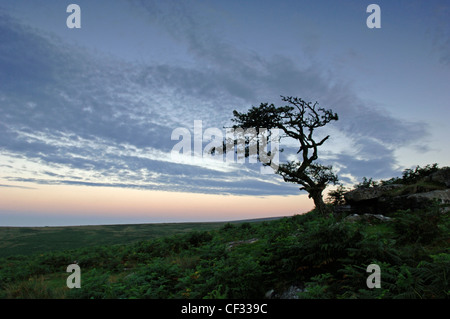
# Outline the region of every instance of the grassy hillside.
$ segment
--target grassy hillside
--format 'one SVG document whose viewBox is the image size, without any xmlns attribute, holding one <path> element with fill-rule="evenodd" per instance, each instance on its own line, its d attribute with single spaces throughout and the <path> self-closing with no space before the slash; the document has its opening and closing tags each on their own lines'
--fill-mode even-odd
<svg viewBox="0 0 450 319">
<path fill-rule="evenodd" d="M 195 222 L 191 223 L 168 223 L 146 224 L 110 225 L 76 226 L 54 227 L 0 227 L 0 257 L 5 257 L 15 255 L 28 255 L 33 254 L 95 246 L 121 244 L 126 244 L 141 240 L 147 240 L 164 236 L 187 233 L 195 230 L 199 231 L 216 229 L 223 226 L 225 222 Z"/>
<path fill-rule="evenodd" d="M 389 222 L 367 219 L 352 221 L 344 215 L 322 217 L 313 212 L 282 219 L 257 223 L 223 224 L 218 228 L 207 230 L 196 230 L 123 244 L 88 247 L 22 256 L 16 255 L 0 259 L 0 298 L 264 298 L 269 290 L 272 297 L 277 297 L 294 285 L 305 289 L 297 297 L 307 298 L 448 298 L 450 294 L 450 258 L 449 243 L 450 223 L 449 214 L 442 214 L 438 206 L 419 211 L 397 211 Z M 66 267 L 76 260 L 81 269 L 81 289 L 70 289 L 66 287 Z M 379 264 L 381 271 L 381 288 L 369 289 L 366 284 L 368 264 Z"/>
</svg>

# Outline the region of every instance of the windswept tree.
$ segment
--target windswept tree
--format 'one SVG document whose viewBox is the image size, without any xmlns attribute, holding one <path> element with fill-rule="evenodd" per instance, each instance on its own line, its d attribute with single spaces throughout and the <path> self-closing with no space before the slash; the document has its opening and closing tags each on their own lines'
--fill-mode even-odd
<svg viewBox="0 0 450 319">
<path fill-rule="evenodd" d="M 317 211 L 324 215 L 328 214 L 328 209 L 323 200 L 322 193 L 329 183 L 337 184 L 338 179 L 333 171 L 331 166 L 322 165 L 316 162 L 318 158 L 318 148 L 328 140 L 330 136 L 326 136 L 317 141 L 313 135 L 315 130 L 320 128 L 331 122 L 338 120 L 338 115 L 331 110 L 327 110 L 323 108 L 318 108 L 318 103 L 306 102 L 300 98 L 294 97 L 286 97 L 282 96 L 282 100 L 288 104 L 280 107 L 275 107 L 273 104 L 261 103 L 259 107 L 253 107 L 245 113 L 241 113 L 235 110 L 233 112 L 234 117 L 232 120 L 235 124 L 233 128 L 241 128 L 245 129 L 254 128 L 264 128 L 268 130 L 278 129 L 283 133 L 278 138 L 291 138 L 299 143 L 297 154 L 298 160 L 289 161 L 278 165 L 276 173 L 282 176 L 285 181 L 301 185 L 300 190 L 305 190 L 313 200 Z M 264 162 L 263 165 L 271 165 L 271 162 Z"/>
</svg>

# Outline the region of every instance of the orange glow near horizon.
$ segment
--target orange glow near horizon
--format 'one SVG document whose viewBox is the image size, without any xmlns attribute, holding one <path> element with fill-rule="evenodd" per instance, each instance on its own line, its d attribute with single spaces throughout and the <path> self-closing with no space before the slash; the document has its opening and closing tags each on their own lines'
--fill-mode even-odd
<svg viewBox="0 0 450 319">
<path fill-rule="evenodd" d="M 160 219 L 166 216 L 168 220 L 200 220 L 204 221 L 215 220 L 231 220 L 283 216 L 289 216 L 306 212 L 313 208 L 313 203 L 306 195 L 286 196 L 266 196 L 262 197 L 254 196 L 219 195 L 143 190 L 106 187 L 36 185 L 34 189 L 13 187 L 1 187 L 0 192 L 0 211 L 9 212 L 30 212 L 37 215 L 42 214 L 60 216 L 66 215 L 112 217 L 156 217 Z"/>
</svg>

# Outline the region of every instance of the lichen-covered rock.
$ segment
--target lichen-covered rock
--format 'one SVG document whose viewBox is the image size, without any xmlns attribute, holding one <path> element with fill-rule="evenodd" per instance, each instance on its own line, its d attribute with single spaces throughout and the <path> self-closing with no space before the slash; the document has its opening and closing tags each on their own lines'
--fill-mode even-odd
<svg viewBox="0 0 450 319">
<path fill-rule="evenodd" d="M 252 238 L 247 240 L 233 241 L 228 243 L 227 246 L 227 250 L 230 250 L 236 246 L 244 244 L 251 244 L 256 242 L 260 240 L 256 238 Z"/>
<path fill-rule="evenodd" d="M 391 220 L 391 218 L 380 214 L 364 214 L 362 215 L 354 214 L 346 217 L 345 220 L 350 222 L 354 222 L 362 220 L 365 220 L 370 222 L 374 220 L 377 220 L 385 222 Z"/>
<path fill-rule="evenodd" d="M 397 184 L 393 184 L 389 185 L 378 186 L 369 188 L 360 188 L 347 192 L 344 196 L 347 203 L 358 202 L 376 199 L 386 195 L 396 189 L 404 187 L 403 185 Z"/>
<path fill-rule="evenodd" d="M 424 193 L 420 193 L 414 194 L 407 196 L 407 199 L 409 202 L 413 207 L 411 208 L 424 208 L 430 204 L 433 200 L 437 200 L 439 203 L 444 204 L 450 204 L 450 189 L 446 189 L 444 190 L 437 190 L 429 192 Z"/>
<path fill-rule="evenodd" d="M 445 186 L 450 188 L 450 167 L 445 167 L 433 173 L 426 178 L 424 179 L 427 181 L 429 181 L 445 185 Z"/>
</svg>

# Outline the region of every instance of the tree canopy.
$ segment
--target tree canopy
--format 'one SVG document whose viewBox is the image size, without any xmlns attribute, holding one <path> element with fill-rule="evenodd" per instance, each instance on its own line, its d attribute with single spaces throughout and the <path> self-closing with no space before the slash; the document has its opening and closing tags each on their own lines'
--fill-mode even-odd
<svg viewBox="0 0 450 319">
<path fill-rule="evenodd" d="M 330 109 L 320 108 L 317 103 L 307 102 L 299 97 L 285 97 L 283 95 L 281 100 L 288 103 L 284 106 L 277 107 L 273 104 L 261 103 L 259 107 L 252 107 L 246 113 L 241 113 L 235 110 L 233 112 L 234 118 L 231 120 L 235 123 L 234 128 L 240 127 L 244 129 L 253 128 L 279 129 L 283 134 L 279 138 L 291 138 L 299 142 L 297 154 L 299 158 L 279 165 L 276 173 L 282 176 L 285 181 L 302 185 L 301 190 L 305 190 L 309 193 L 309 197 L 313 199 L 317 210 L 323 214 L 327 214 L 327 208 L 322 199 L 322 193 L 326 186 L 331 183 L 336 184 L 338 179 L 331 166 L 326 166 L 315 162 L 318 158 L 318 148 L 328 140 L 330 136 L 328 135 L 317 141 L 314 136 L 315 130 L 324 126 L 331 122 L 338 120 L 338 115 Z M 270 163 L 264 163 L 264 165 L 270 165 Z"/>
</svg>

